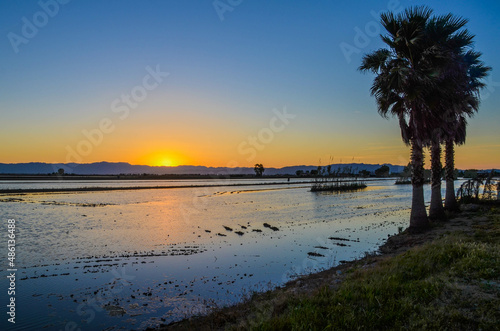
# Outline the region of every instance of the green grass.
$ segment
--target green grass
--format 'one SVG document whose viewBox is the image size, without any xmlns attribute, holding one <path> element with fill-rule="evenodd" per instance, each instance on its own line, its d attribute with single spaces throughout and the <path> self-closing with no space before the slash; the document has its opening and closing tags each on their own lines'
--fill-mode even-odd
<svg viewBox="0 0 500 331">
<path fill-rule="evenodd" d="M 494 211 L 490 216 L 488 223 L 474 227 L 474 233 L 454 233 L 394 257 L 389 257 L 372 267 L 358 267 L 341 284 L 335 291 L 326 286 L 311 296 L 292 297 L 279 309 L 265 319 L 251 324 L 256 330 L 398 330 L 402 329 L 417 330 L 497 330 L 500 323 L 500 217 L 498 211 Z"/>
</svg>

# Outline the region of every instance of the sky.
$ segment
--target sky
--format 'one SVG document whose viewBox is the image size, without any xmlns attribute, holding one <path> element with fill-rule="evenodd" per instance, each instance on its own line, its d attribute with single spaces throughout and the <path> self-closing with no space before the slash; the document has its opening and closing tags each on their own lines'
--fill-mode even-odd
<svg viewBox="0 0 500 331">
<path fill-rule="evenodd" d="M 408 164 L 410 150 L 402 143 L 397 119 L 383 119 L 378 113 L 374 98 L 369 95 L 374 76 L 357 71 L 363 55 L 384 46 L 378 34 L 385 32 L 379 22 L 379 14 L 388 10 L 398 12 L 409 6 L 428 4 L 437 14 L 452 13 L 469 19 L 468 29 L 475 35 L 475 49 L 483 53 L 483 61 L 493 68 L 482 95 L 481 109 L 469 122 L 466 145 L 456 149 L 456 168 L 500 168 L 500 74 L 496 69 L 500 67 L 500 1 L 428 1 L 404 0 L 365 1 L 301 1 L 229 0 L 187 1 L 75 0 L 43 0 L 39 1 L 0 1 L 0 159 L 0 163 L 44 162 L 57 163 L 128 162 L 132 164 L 155 165 L 251 166 L 261 162 L 266 168 L 296 165 L 323 165 L 343 162 Z"/>
</svg>

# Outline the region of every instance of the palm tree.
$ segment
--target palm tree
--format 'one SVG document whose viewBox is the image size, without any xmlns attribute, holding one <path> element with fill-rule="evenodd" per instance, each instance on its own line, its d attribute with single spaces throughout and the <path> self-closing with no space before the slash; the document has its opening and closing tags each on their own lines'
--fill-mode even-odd
<svg viewBox="0 0 500 331">
<path fill-rule="evenodd" d="M 443 220 L 447 217 L 442 203 L 441 186 L 442 168 L 441 157 L 441 143 L 444 138 L 443 127 L 443 119 L 439 118 L 433 118 L 433 133 L 428 142 L 428 146 L 430 149 L 431 173 L 431 197 L 429 211 L 429 218 L 433 220 Z M 435 89 L 432 94 L 427 96 L 428 100 L 438 115 L 445 115 L 448 108 L 446 103 L 447 89 L 447 84 L 441 85 L 439 89 Z M 449 82 L 449 77 L 446 77 Z"/>
<path fill-rule="evenodd" d="M 411 146 L 412 182 L 413 186 L 412 205 L 410 220 L 410 229 L 416 230 L 426 228 L 429 224 L 425 208 L 423 190 L 424 177 L 423 158 L 423 148 L 431 146 L 431 163 L 433 171 L 431 207 L 429 215 L 433 218 L 445 218 L 441 195 L 441 143 L 444 136 L 442 126 L 449 113 L 456 103 L 453 97 L 464 90 L 458 86 L 465 79 L 458 79 L 464 72 L 456 62 L 457 57 L 463 53 L 465 47 L 471 45 L 473 38 L 467 30 L 460 30 L 467 24 L 467 20 L 449 14 L 431 18 L 432 10 L 427 7 L 413 7 L 396 16 L 392 13 L 381 14 L 382 24 L 389 34 L 381 38 L 389 47 L 378 50 L 365 56 L 359 70 L 376 73 L 371 92 L 376 98 L 379 113 L 383 116 L 393 115 L 399 119 L 403 141 Z"/>
<path fill-rule="evenodd" d="M 465 144 L 467 120 L 465 116 L 472 117 L 479 107 L 480 90 L 485 86 L 483 80 L 492 69 L 484 64 L 480 59 L 482 53 L 470 50 L 464 54 L 460 54 L 461 58 L 456 65 L 462 65 L 462 70 L 465 74 L 455 78 L 460 86 L 453 95 L 454 105 L 449 109 L 448 113 L 450 114 L 444 126 L 445 130 L 445 170 L 446 186 L 445 209 L 450 211 L 454 211 L 458 210 L 458 205 L 456 201 L 454 183 L 454 144 L 460 145 Z"/>
<path fill-rule="evenodd" d="M 455 179 L 454 150 L 454 144 L 461 145 L 465 144 L 466 134 L 466 130 L 467 120 L 463 115 L 459 115 L 455 123 L 450 123 L 452 127 L 445 139 L 445 174 L 446 186 L 445 205 L 445 209 L 449 211 L 458 211 L 458 205 L 456 200 L 454 184 Z"/>
<path fill-rule="evenodd" d="M 442 201 L 441 190 L 442 165 L 441 160 L 441 144 L 446 131 L 444 125 L 454 113 L 449 111 L 455 108 L 457 92 L 464 90 L 463 82 L 465 75 L 465 68 L 462 64 L 462 55 L 466 47 L 471 46 L 474 37 L 464 28 L 468 20 L 449 14 L 431 18 L 426 27 L 425 36 L 427 40 L 427 45 L 433 54 L 429 61 L 435 70 L 433 74 L 437 81 L 435 85 L 424 91 L 427 106 L 431 110 L 426 120 L 429 125 L 433 126 L 432 133 L 427 142 L 427 146 L 430 147 L 431 157 L 431 201 L 429 211 L 429 218 L 444 220 L 446 216 Z"/>
<path fill-rule="evenodd" d="M 255 164 L 254 169 L 255 172 L 257 177 L 262 177 L 262 175 L 265 170 L 264 166 L 261 164 Z"/>
<path fill-rule="evenodd" d="M 423 190 L 424 178 L 424 164 L 423 149 L 431 134 L 432 124 L 428 121 L 432 114 L 424 95 L 437 86 L 433 61 L 436 57 L 426 33 L 433 11 L 427 7 L 413 7 L 396 16 L 390 12 L 381 15 L 382 24 L 389 34 L 381 38 L 389 48 L 380 49 L 365 56 L 359 69 L 364 72 L 369 71 L 377 75 L 372 84 L 371 93 L 376 99 L 379 113 L 384 117 L 392 115 L 399 119 L 403 141 L 411 146 L 412 182 L 413 187 L 410 226 L 410 230 L 419 230 L 427 228 L 429 224 L 425 207 Z"/>
</svg>

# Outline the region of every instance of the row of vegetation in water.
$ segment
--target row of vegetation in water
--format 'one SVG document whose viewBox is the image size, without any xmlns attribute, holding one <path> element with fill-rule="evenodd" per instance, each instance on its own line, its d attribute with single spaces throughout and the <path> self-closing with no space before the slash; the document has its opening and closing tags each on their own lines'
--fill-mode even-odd
<svg viewBox="0 0 500 331">
<path fill-rule="evenodd" d="M 358 180 L 358 178 L 350 179 L 346 179 L 353 176 L 353 170 L 351 166 L 347 166 L 342 169 L 338 167 L 335 171 L 330 165 L 322 168 L 323 167 L 319 166 L 317 172 L 317 176 L 314 181 L 311 187 L 311 192 L 320 192 L 322 191 L 333 192 L 354 191 L 366 188 L 367 186 L 364 181 Z M 344 178 L 342 180 L 339 178 Z"/>
<path fill-rule="evenodd" d="M 334 192 L 349 191 L 353 191 L 363 189 L 368 186 L 364 182 L 357 179 L 351 180 L 341 180 L 337 178 L 336 179 L 330 178 L 319 178 L 312 184 L 311 188 L 311 192 L 329 191 Z"/>
</svg>

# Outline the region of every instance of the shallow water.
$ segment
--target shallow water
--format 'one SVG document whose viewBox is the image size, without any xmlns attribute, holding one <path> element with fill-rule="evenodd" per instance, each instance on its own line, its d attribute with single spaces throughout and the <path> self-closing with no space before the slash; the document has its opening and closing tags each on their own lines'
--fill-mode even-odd
<svg viewBox="0 0 500 331">
<path fill-rule="evenodd" d="M 216 187 L 49 194 L 0 195 L 0 217 L 3 223 L 11 217 L 17 220 L 16 264 L 18 269 L 16 299 L 17 304 L 16 329 L 44 328 L 58 330 L 76 326 L 84 330 L 132 328 L 142 329 L 204 312 L 211 308 L 236 302 L 255 291 L 260 291 L 281 285 L 298 275 L 320 270 L 361 256 L 368 251 L 374 251 L 389 236 L 408 226 L 411 186 L 393 185 L 393 181 L 373 181 L 362 191 L 335 194 L 311 193 L 305 184 L 262 186 Z M 7 326 L 5 317 L 1 322 L 2 329 Z M 6 247 L 6 238 L 2 236 L 2 247 Z M 426 199 L 430 195 L 426 186 Z M 119 181 L 115 185 L 127 185 Z M 6 272 L 2 264 L 2 276 Z"/>
<path fill-rule="evenodd" d="M 52 180 L 0 180 L 0 188 L 5 190 L 10 189 L 56 189 L 63 188 L 68 189 L 92 187 L 102 188 L 112 187 L 110 188 L 121 187 L 152 187 L 159 186 L 163 187 L 174 186 L 226 185 L 244 184 L 242 185 L 288 182 L 286 178 L 273 178 L 253 179 L 249 178 L 233 179 L 204 179 L 200 180 L 190 179 L 166 180 L 73 180 L 69 179 L 59 180 L 56 178 Z M 290 183 L 297 183 L 310 181 L 310 179 L 304 178 L 290 178 Z"/>
</svg>

